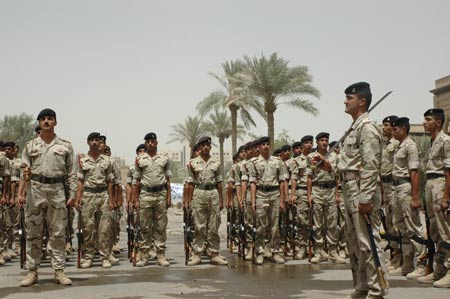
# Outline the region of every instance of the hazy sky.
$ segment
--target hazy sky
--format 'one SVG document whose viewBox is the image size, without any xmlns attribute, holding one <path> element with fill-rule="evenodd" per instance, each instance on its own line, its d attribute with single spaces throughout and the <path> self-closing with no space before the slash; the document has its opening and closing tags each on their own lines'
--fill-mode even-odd
<svg viewBox="0 0 450 299">
<path fill-rule="evenodd" d="M 338 139 L 352 120 L 344 112 L 344 88 L 357 81 L 368 81 L 371 85 L 375 101 L 390 89 L 395 92 L 371 114 L 377 122 L 390 113 L 409 117 L 412 123 L 421 123 L 424 110 L 433 106 L 431 90 L 435 80 L 450 74 L 449 1 L 211 1 L 94 1 L 25 1 L 0 1 L 0 117 L 24 112 L 35 115 L 44 107 L 56 109 L 59 123 L 57 129 L 58 135 L 73 142 L 76 151 L 86 151 L 85 138 L 92 130 L 106 133 L 114 155 L 125 157 L 128 163 L 132 161 L 134 150 L 148 131 L 157 132 L 161 148 L 180 148 L 179 143 L 167 144 L 172 125 L 183 121 L 187 115 L 196 115 L 195 105 L 220 85 L 208 72 L 221 73 L 221 63 L 227 60 L 276 52 L 293 65 L 307 65 L 314 78 L 313 84 L 321 91 L 321 98 L 315 101 L 320 112 L 318 118 L 281 106 L 275 115 L 275 134 L 286 128 L 297 141 L 303 135 L 326 131 L 331 132 L 331 139 Z M 256 115 L 258 126 L 253 131 L 257 134 L 267 134 L 266 123 Z M 230 139 L 225 146 L 232 147 Z"/>
</svg>

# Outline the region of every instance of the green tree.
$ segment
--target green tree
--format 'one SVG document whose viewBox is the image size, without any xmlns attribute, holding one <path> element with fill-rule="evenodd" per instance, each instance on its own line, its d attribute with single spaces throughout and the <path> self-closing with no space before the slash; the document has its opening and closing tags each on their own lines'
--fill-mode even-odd
<svg viewBox="0 0 450 299">
<path fill-rule="evenodd" d="M 260 102 L 253 95 L 248 92 L 239 80 L 235 80 L 234 78 L 238 73 L 243 71 L 245 64 L 239 60 L 234 61 L 227 61 L 221 65 L 225 75 L 221 76 L 213 73 L 210 73 L 213 77 L 217 79 L 224 89 L 225 91 L 222 90 L 214 91 L 197 105 L 197 109 L 201 115 L 205 115 L 218 107 L 225 107 L 229 109 L 231 115 L 232 141 L 232 149 L 233 155 L 237 150 L 237 141 L 238 127 L 237 120 L 239 115 L 245 128 L 249 129 L 252 126 L 256 125 L 250 113 L 251 110 L 254 110 L 264 118 L 264 111 Z"/>
<path fill-rule="evenodd" d="M 26 143 L 34 137 L 34 130 L 36 123 L 33 116 L 23 113 L 22 114 L 9 116 L 7 114 L 0 122 L 0 140 L 5 141 L 12 141 L 19 145 L 19 148 L 22 149 Z"/>
<path fill-rule="evenodd" d="M 194 117 L 188 116 L 183 123 L 172 125 L 173 132 L 169 133 L 172 138 L 169 143 L 177 141 L 180 142 L 187 142 L 192 152 L 192 148 L 198 140 L 201 137 L 207 132 L 206 127 L 203 121 L 201 116 L 196 116 Z"/>
<path fill-rule="evenodd" d="M 290 137 L 287 130 L 285 129 L 283 129 L 278 135 L 278 136 L 273 143 L 272 148 L 272 150 L 279 148 L 284 145 L 287 144 L 291 145 L 294 141 L 293 142 L 293 138 Z"/>
<path fill-rule="evenodd" d="M 260 101 L 264 108 L 265 117 L 268 127 L 268 134 L 272 141 L 274 140 L 274 114 L 280 104 L 285 104 L 293 108 L 301 110 L 314 115 L 318 115 L 318 110 L 315 106 L 309 99 L 303 98 L 304 95 L 319 98 L 320 94 L 319 90 L 312 85 L 312 78 L 306 66 L 300 66 L 288 67 L 289 61 L 277 56 L 277 53 L 274 53 L 268 58 L 264 56 L 251 58 L 247 56 L 244 57 L 246 65 L 243 71 L 235 76 L 237 81 L 244 86 Z"/>
<path fill-rule="evenodd" d="M 224 177 L 224 170 L 225 172 L 224 163 L 224 145 L 225 139 L 229 138 L 232 133 L 231 118 L 229 114 L 228 114 L 226 110 L 220 110 L 219 108 L 215 108 L 214 112 L 209 115 L 209 120 L 204 122 L 209 133 L 218 138 L 219 144 L 219 152 L 221 168 L 223 173 L 222 174 Z M 237 135 L 238 138 L 245 133 L 244 126 L 238 125 L 236 129 Z"/>
</svg>

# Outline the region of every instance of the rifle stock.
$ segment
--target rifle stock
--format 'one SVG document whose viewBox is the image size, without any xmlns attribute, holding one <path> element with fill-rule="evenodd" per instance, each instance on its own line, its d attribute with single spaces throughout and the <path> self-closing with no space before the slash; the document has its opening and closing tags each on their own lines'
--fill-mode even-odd
<svg viewBox="0 0 450 299">
<path fill-rule="evenodd" d="M 83 245 L 83 226 L 82 217 L 81 206 L 78 211 L 77 231 L 77 240 L 78 244 L 77 255 L 77 268 L 81 268 L 82 249 Z"/>
<path fill-rule="evenodd" d="M 20 269 L 24 269 L 25 264 L 26 260 L 26 240 L 25 219 L 25 215 L 24 208 L 22 207 L 20 208 L 19 209 L 19 230 L 18 235 L 19 233 L 20 249 Z"/>
</svg>

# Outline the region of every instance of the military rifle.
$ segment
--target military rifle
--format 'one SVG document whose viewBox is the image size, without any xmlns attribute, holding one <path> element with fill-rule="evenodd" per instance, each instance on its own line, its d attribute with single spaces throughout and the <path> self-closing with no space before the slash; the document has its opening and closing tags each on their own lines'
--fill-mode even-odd
<svg viewBox="0 0 450 299">
<path fill-rule="evenodd" d="M 241 253 L 243 259 L 245 259 L 245 250 L 247 247 L 246 236 L 246 232 L 245 213 L 245 208 L 243 203 L 242 208 L 239 209 L 239 230 L 240 248 L 240 255 Z"/>
<path fill-rule="evenodd" d="M 290 231 L 291 245 L 293 253 L 293 259 L 297 258 L 296 257 L 296 248 L 295 243 L 296 245 L 297 229 L 298 231 L 297 222 L 297 210 L 294 204 L 293 204 L 291 205 L 290 206 L 290 214 L 292 218 L 290 220 Z"/>
<path fill-rule="evenodd" d="M 25 215 L 24 208 L 20 206 L 19 211 L 19 228 L 18 235 L 19 233 L 20 251 L 20 269 L 24 269 L 25 264 L 26 260 L 26 238 L 25 219 Z"/>
<path fill-rule="evenodd" d="M 430 223 L 430 219 L 428 215 L 426 207 L 424 208 L 425 214 L 426 225 L 427 241 L 427 256 L 426 275 L 427 275 L 433 272 L 433 264 L 435 252 L 435 245 L 431 237 Z"/>
<path fill-rule="evenodd" d="M 231 239 L 230 237 L 231 233 L 231 213 L 230 208 L 227 208 L 227 241 L 226 247 L 230 249 L 230 253 L 232 252 Z"/>
<path fill-rule="evenodd" d="M 140 203 L 137 208 L 136 217 L 136 222 L 134 225 L 134 232 L 133 251 L 132 262 L 133 266 L 136 266 L 137 261 L 137 257 L 139 249 L 140 229 Z"/>
<path fill-rule="evenodd" d="M 127 212 L 127 227 L 126 225 L 127 233 L 127 238 L 128 254 L 128 258 L 130 262 L 132 262 L 132 258 L 134 235 L 134 216 L 133 209 L 132 207 L 128 207 Z"/>
<path fill-rule="evenodd" d="M 378 275 L 380 279 L 381 285 L 382 288 L 385 289 L 389 288 L 389 284 L 386 280 L 385 274 L 381 266 L 380 260 L 375 242 L 375 241 L 371 224 L 370 216 L 367 213 L 367 220 L 366 218 L 367 227 L 369 238 L 372 255 L 374 259 L 376 270 Z"/>
<path fill-rule="evenodd" d="M 82 218 L 81 205 L 78 210 L 77 229 L 77 240 L 78 244 L 77 255 L 77 268 L 81 268 L 82 249 L 83 245 L 83 225 Z"/>
<path fill-rule="evenodd" d="M 252 237 L 252 261 L 255 262 L 255 257 L 256 239 L 256 212 L 254 212 L 253 216 L 253 220 Z"/>
<path fill-rule="evenodd" d="M 308 242 L 308 261 L 311 262 L 311 260 L 313 252 L 313 248 L 314 244 L 313 245 L 314 239 L 314 226 L 313 217 L 314 213 L 313 206 L 312 204 L 309 210 L 309 223 Z"/>
<path fill-rule="evenodd" d="M 186 264 L 187 266 L 190 255 L 191 245 L 193 240 L 191 230 L 191 216 L 190 209 L 186 207 L 183 207 L 183 225 L 184 241 L 185 261 L 185 266 Z"/>
</svg>

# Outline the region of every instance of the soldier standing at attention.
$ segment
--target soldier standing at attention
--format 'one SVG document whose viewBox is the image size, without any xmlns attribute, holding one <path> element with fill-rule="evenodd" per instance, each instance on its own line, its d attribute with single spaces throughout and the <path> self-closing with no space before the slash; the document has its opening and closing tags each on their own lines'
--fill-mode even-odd
<svg viewBox="0 0 450 299">
<path fill-rule="evenodd" d="M 220 211 L 224 206 L 222 190 L 222 179 L 220 163 L 210 156 L 211 146 L 211 137 L 201 137 L 197 143 L 199 147 L 199 157 L 191 159 L 188 165 L 188 176 L 186 180 L 188 184 L 187 189 L 187 204 L 192 207 L 193 218 L 195 225 L 195 237 L 193 241 L 193 246 L 194 252 L 188 263 L 190 267 L 201 263 L 201 254 L 204 250 L 205 240 L 208 246 L 207 250 L 211 253 L 211 264 L 222 265 L 227 265 L 228 263 L 225 258 L 219 254 L 219 250 L 220 238 L 218 232 L 220 224 Z"/>
<path fill-rule="evenodd" d="M 10 165 L 8 160 L 3 150 L 2 145 L 3 147 L 3 142 L 1 142 L 0 147 L 0 177 L 2 180 L 1 188 L 0 207 L 1 209 L 0 214 L 0 241 L 4 241 L 7 237 L 6 232 L 6 224 L 3 211 L 4 209 L 6 210 L 7 203 L 9 196 L 9 188 L 11 175 L 10 170 Z M 8 254 L 6 248 L 3 247 L 3 244 L 0 244 L 0 265 L 5 264 L 5 260 L 11 260 L 11 258 Z"/>
<path fill-rule="evenodd" d="M 87 141 L 89 148 L 89 153 L 79 158 L 79 167 L 77 175 L 78 179 L 77 200 L 77 206 L 82 206 L 83 230 L 83 243 L 84 261 L 81 265 L 82 269 L 91 268 L 96 250 L 96 245 L 102 260 L 102 268 L 109 268 L 113 265 L 109 262 L 111 233 L 113 200 L 112 195 L 112 186 L 111 182 L 113 178 L 111 162 L 109 157 L 101 154 L 99 149 L 100 133 L 95 132 L 88 134 Z"/>
<path fill-rule="evenodd" d="M 426 208 L 427 214 L 430 220 L 430 232 L 431 238 L 436 244 L 436 252 L 434 256 L 435 267 L 434 272 L 426 276 L 418 278 L 418 281 L 424 283 L 432 283 L 434 287 L 442 288 L 446 288 L 450 287 L 450 270 L 446 268 L 444 264 L 446 259 L 449 260 L 450 254 L 450 218 L 449 214 L 450 188 L 450 137 L 442 130 L 445 120 L 445 115 L 442 109 L 437 108 L 427 110 L 424 114 L 424 130 L 430 132 L 431 138 L 431 146 L 426 167 L 426 183 L 425 190 Z"/>
<path fill-rule="evenodd" d="M 392 174 L 394 158 L 394 153 L 400 142 L 393 137 L 393 129 L 391 122 L 398 119 L 398 117 L 394 115 L 383 118 L 383 143 L 382 162 L 380 175 L 381 181 L 382 202 L 386 217 L 386 235 L 392 239 L 392 236 L 398 240 L 388 240 L 389 244 L 393 251 L 391 254 L 392 258 L 389 263 L 388 270 L 394 270 L 401 266 L 401 258 L 400 245 L 398 241 L 399 237 L 398 230 L 395 225 L 401 217 L 401 213 L 397 206 Z"/>
<path fill-rule="evenodd" d="M 382 146 L 382 136 L 379 128 L 370 118 L 367 112 L 371 103 L 372 96 L 369 83 L 361 82 L 349 86 L 345 91 L 346 98 L 344 102 L 346 113 L 351 115 L 353 122 L 350 133 L 343 143 L 338 163 L 346 212 L 347 240 L 355 291 L 347 298 L 382 298 L 388 291 L 382 286 L 381 277 L 378 276 L 370 244 L 367 222 L 366 218 L 370 217 L 375 244 L 378 256 L 382 256 L 381 240 L 379 235 L 380 225 L 380 219 L 377 210 L 381 208 L 381 196 L 378 182 L 381 164 Z M 380 258 L 381 267 L 385 276 L 386 271 L 384 263 L 384 259 Z"/>
<path fill-rule="evenodd" d="M 297 214 L 299 229 L 296 243 L 299 248 L 296 252 L 296 259 L 303 259 L 307 256 L 306 252 L 308 241 L 309 211 L 309 204 L 307 196 L 307 175 L 305 171 L 309 164 L 309 161 L 307 157 L 311 152 L 314 138 L 312 135 L 306 135 L 301 138 L 300 144 L 302 153 L 296 157 L 290 166 L 291 180 L 291 201 L 297 206 Z M 293 146 L 295 155 L 297 146 Z"/>
<path fill-rule="evenodd" d="M 166 230 L 168 221 L 167 214 L 167 210 L 171 205 L 171 194 L 170 177 L 172 174 L 170 167 L 170 161 L 168 157 L 158 154 L 157 149 L 158 141 L 155 133 L 147 133 L 144 138 L 147 152 L 140 155 L 136 158 L 135 169 L 135 182 L 133 188 L 134 207 L 139 207 L 140 218 L 141 235 L 139 247 L 137 267 L 142 267 L 148 265 L 148 252 L 154 245 L 157 255 L 156 260 L 158 265 L 163 266 L 171 265 L 165 256 L 166 246 Z"/>
<path fill-rule="evenodd" d="M 317 152 L 311 153 L 308 157 L 312 164 L 306 170 L 308 177 L 308 185 L 307 195 L 310 206 L 314 209 L 313 219 L 316 229 L 313 234 L 314 240 L 314 255 L 311 260 L 311 263 L 319 263 L 324 259 L 328 258 L 327 251 L 324 247 L 324 239 L 326 239 L 330 258 L 332 262 L 341 264 L 346 263 L 344 259 L 340 257 L 337 251 L 338 239 L 337 216 L 337 205 L 339 204 L 338 187 L 338 182 L 336 176 L 336 155 L 330 155 L 326 157 L 327 149 L 328 151 L 329 133 L 322 132 L 316 135 Z M 319 161 L 323 162 L 320 167 L 315 167 Z M 322 228 L 325 224 L 326 229 Z"/>
<path fill-rule="evenodd" d="M 47 220 L 52 247 L 51 256 L 51 263 L 55 273 L 55 282 L 64 285 L 71 285 L 72 281 L 64 274 L 65 262 L 65 234 L 67 223 L 67 213 L 64 183 L 69 187 L 70 198 L 67 202 L 67 206 L 73 206 L 75 202 L 76 176 L 73 149 L 71 143 L 58 137 L 55 133 L 54 129 L 57 124 L 56 113 L 50 109 L 44 109 L 38 115 L 37 119 L 42 130 L 41 135 L 27 143 L 23 151 L 21 168 L 22 172 L 19 184 L 18 199 L 20 206 L 25 206 L 27 234 L 27 260 L 29 272 L 21 282 L 21 286 L 30 286 L 38 282 L 38 269 L 40 265 L 42 256 L 42 234 L 44 221 Z"/>
<path fill-rule="evenodd" d="M 280 243 L 279 220 L 280 209 L 284 210 L 283 194 L 286 194 L 285 185 L 287 177 L 285 165 L 280 158 L 270 155 L 270 137 L 263 137 L 258 140 L 260 155 L 249 164 L 248 173 L 251 193 L 252 207 L 253 212 L 256 213 L 256 240 L 255 244 L 256 258 L 256 264 L 262 265 L 264 260 L 265 237 L 269 227 L 270 235 L 270 247 L 272 255 L 271 260 L 275 263 L 285 263 L 285 261 L 280 255 Z"/>
<path fill-rule="evenodd" d="M 410 128 L 409 119 L 405 117 L 401 117 L 391 123 L 394 129 L 393 135 L 400 143 L 395 151 L 393 167 L 393 181 L 397 206 L 401 214 L 400 220 L 396 223 L 402 235 L 402 249 L 403 265 L 388 273 L 392 275 L 407 275 L 407 278 L 414 279 L 425 275 L 425 265 L 419 264 L 419 258 L 426 253 L 424 242 L 426 245 L 425 229 L 420 220 L 419 209 L 421 205 L 419 197 L 420 190 L 418 169 L 419 167 L 419 154 L 417 146 L 413 140 L 409 138 L 409 132 Z"/>
</svg>

